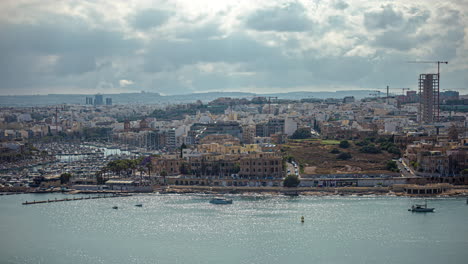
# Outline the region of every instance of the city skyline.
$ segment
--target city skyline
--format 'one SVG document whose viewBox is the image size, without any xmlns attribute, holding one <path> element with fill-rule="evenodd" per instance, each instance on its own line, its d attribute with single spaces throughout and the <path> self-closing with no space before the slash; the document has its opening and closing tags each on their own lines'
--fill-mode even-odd
<svg viewBox="0 0 468 264">
<path fill-rule="evenodd" d="M 436 65 L 406 63 L 415 60 L 440 60 L 449 61 L 448 65 L 441 66 L 441 90 L 455 90 L 467 94 L 468 60 L 467 56 L 468 42 L 466 36 L 468 5 L 462 1 L 439 3 L 435 1 L 389 1 L 376 3 L 368 1 L 278 1 L 273 3 L 268 1 L 243 2 L 177 1 L 169 3 L 162 1 L 140 1 L 136 4 L 123 1 L 78 2 L 34 1 L 3 1 L 0 5 L 0 42 L 1 72 L 0 95 L 125 93 L 145 91 L 168 95 L 207 92 L 251 92 L 259 94 L 277 92 L 385 89 L 386 85 L 417 89 L 419 74 L 436 73 Z"/>
</svg>

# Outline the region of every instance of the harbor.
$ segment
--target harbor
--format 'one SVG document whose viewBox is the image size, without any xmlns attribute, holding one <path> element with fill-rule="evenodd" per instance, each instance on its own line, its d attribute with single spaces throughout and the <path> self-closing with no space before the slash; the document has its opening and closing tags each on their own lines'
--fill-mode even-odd
<svg viewBox="0 0 468 264">
<path fill-rule="evenodd" d="M 136 158 L 142 154 L 136 150 L 125 150 L 123 146 L 86 142 L 81 144 L 77 143 L 36 143 L 34 146 L 40 151 L 47 154 L 46 158 L 35 161 L 29 161 L 5 164 L 0 167 L 0 187 L 7 187 L 13 191 L 26 191 L 30 192 L 28 186 L 34 186 L 34 178 L 56 176 L 65 173 L 73 174 L 75 178 L 86 179 L 95 179 L 96 173 L 98 172 L 111 161 L 119 159 L 125 159 Z"/>
<path fill-rule="evenodd" d="M 464 263 L 468 256 L 466 236 L 468 229 L 463 220 L 468 218 L 467 198 L 427 198 L 428 207 L 436 208 L 434 213 L 412 213 L 407 210 L 414 204 L 425 203 L 422 198 L 375 196 L 282 196 L 266 194 L 225 194 L 225 198 L 234 200 L 232 204 L 222 205 L 208 203 L 216 195 L 209 194 L 143 194 L 113 199 L 92 199 L 73 202 L 56 202 L 34 206 L 22 206 L 21 202 L 37 200 L 71 199 L 70 194 L 27 194 L 0 196 L 0 203 L 1 261 L 7 263 L 52 263 L 78 263 L 89 264 L 98 262 L 109 263 L 169 263 L 321 263 L 329 261 L 332 255 L 333 263 L 422 263 L 435 264 L 443 262 L 452 263 Z"/>
</svg>

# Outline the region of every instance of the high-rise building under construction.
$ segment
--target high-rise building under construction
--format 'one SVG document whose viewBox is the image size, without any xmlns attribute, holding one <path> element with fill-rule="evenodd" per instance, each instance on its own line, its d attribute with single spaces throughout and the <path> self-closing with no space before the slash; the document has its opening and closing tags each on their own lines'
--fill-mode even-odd
<svg viewBox="0 0 468 264">
<path fill-rule="evenodd" d="M 431 123 L 435 121 L 438 121 L 440 108 L 439 105 L 439 81 L 438 74 L 420 74 L 419 83 L 419 96 L 420 100 L 419 111 L 419 118 L 420 122 L 425 123 Z"/>
</svg>

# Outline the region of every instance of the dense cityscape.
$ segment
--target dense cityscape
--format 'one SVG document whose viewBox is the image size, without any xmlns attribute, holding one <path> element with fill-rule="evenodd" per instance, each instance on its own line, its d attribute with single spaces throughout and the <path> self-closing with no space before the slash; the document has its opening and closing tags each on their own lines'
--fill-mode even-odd
<svg viewBox="0 0 468 264">
<path fill-rule="evenodd" d="M 1 112 L 2 174 L 1 188 L 5 191 L 61 191 L 65 186 L 67 190 L 172 191 L 212 191 L 212 187 L 227 187 L 223 191 L 248 191 L 250 187 L 269 187 L 265 191 L 284 192 L 281 187 L 292 177 L 301 192 L 314 191 L 321 187 L 367 187 L 367 192 L 384 187 L 387 192 L 406 190 L 412 194 L 411 185 L 427 184 L 428 191 L 443 183 L 444 192 L 453 192 L 450 186 L 468 184 L 467 131 L 466 96 L 460 96 L 457 91 L 444 91 L 439 94 L 440 105 L 433 105 L 433 101 L 425 102 L 423 97 L 415 91 L 408 91 L 404 94 L 369 93 L 369 97 L 357 100 L 351 95 L 340 99 L 323 99 L 307 98 L 296 100 L 267 97 L 240 98 L 222 97 L 206 103 L 199 100 L 193 103 L 169 105 L 128 104 L 112 106 L 112 99 L 99 94 L 85 97 L 83 104 L 36 107 L 3 107 Z M 210 187 L 193 189 L 189 186 Z"/>
<path fill-rule="evenodd" d="M 294 264 L 325 263 L 342 264 L 383 263 L 466 264 L 468 259 L 468 19 L 468 0 L 379 0 L 260 0 L 250 1 L 228 0 L 136 0 L 62 1 L 52 0 L 0 0 L 0 264 L 106 264 L 148 264 L 159 263 L 190 264 Z"/>
</svg>

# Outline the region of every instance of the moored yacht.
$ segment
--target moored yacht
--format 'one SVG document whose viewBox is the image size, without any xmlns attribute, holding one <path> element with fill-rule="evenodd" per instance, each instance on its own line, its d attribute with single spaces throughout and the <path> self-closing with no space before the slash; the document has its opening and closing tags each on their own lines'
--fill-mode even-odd
<svg viewBox="0 0 468 264">
<path fill-rule="evenodd" d="M 216 197 L 212 199 L 211 198 L 210 203 L 215 204 L 232 204 L 232 199 L 228 199 L 220 197 Z"/>
<path fill-rule="evenodd" d="M 427 206 L 427 202 L 426 200 L 425 204 L 416 204 L 411 207 L 408 211 L 415 212 L 434 212 L 434 209 L 436 208 L 428 208 Z"/>
</svg>

